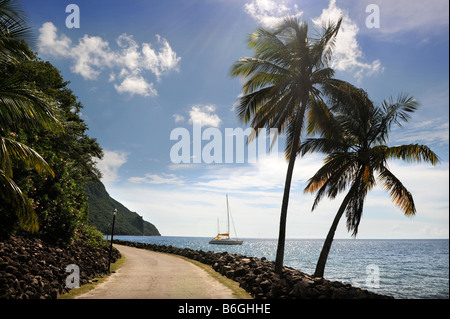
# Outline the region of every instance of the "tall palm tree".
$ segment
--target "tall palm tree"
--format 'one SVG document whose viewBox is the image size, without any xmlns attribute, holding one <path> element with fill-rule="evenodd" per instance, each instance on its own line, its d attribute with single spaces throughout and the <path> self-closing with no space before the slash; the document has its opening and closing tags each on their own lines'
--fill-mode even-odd
<svg viewBox="0 0 450 319">
<path fill-rule="evenodd" d="M 341 19 L 335 24 L 324 25 L 323 34 L 317 38 L 308 37 L 308 24 L 293 18 L 287 18 L 273 31 L 260 28 L 250 35 L 248 42 L 249 47 L 254 50 L 254 57 L 243 57 L 231 67 L 231 76 L 246 79 L 237 108 L 238 118 L 245 124 L 250 123 L 256 134 L 252 138 L 258 134 L 258 128 L 277 128 L 279 133 L 286 133 L 285 157 L 289 162 L 285 182 L 284 192 L 281 210 L 278 244 L 275 265 L 275 272 L 281 274 L 283 266 L 287 213 L 293 170 L 302 132 L 306 129 L 304 125 L 306 112 L 315 109 L 314 114 L 326 113 L 327 109 L 322 97 L 321 86 L 333 77 L 334 71 L 328 66 L 334 45 L 335 38 L 341 25 Z M 314 130 L 314 117 L 309 116 L 308 132 Z"/>
<path fill-rule="evenodd" d="M 53 174 L 52 170 L 42 157 L 32 149 L 12 138 L 7 137 L 7 133 L 13 130 L 17 131 L 22 128 L 33 127 L 42 127 L 57 133 L 64 131 L 56 116 L 57 107 L 41 93 L 25 85 L 21 78 L 0 76 L 0 200 L 14 208 L 21 227 L 29 231 L 34 231 L 38 230 L 37 218 L 32 205 L 27 197 L 20 189 L 13 180 L 13 167 L 14 161 L 21 161 L 37 170 L 41 174 Z M 0 0 L 0 72 L 21 60 L 29 58 L 27 44 L 23 41 L 29 38 L 28 28 L 17 1 L 7 0 Z"/>
<path fill-rule="evenodd" d="M 327 90 L 332 91 L 333 99 L 327 126 L 320 137 L 307 139 L 301 146 L 299 152 L 302 156 L 309 152 L 321 152 L 327 154 L 324 164 L 309 181 L 304 192 L 316 193 L 315 199 L 312 210 L 316 208 L 319 202 L 325 195 L 332 199 L 347 188 L 349 189 L 334 219 L 325 241 L 314 273 L 315 277 L 323 277 L 326 263 L 336 230 L 341 217 L 346 213 L 348 231 L 356 236 L 362 215 L 364 202 L 367 194 L 375 185 L 377 181 L 389 192 L 392 200 L 403 212 L 407 216 L 415 216 L 416 210 L 412 195 L 395 175 L 388 169 L 387 160 L 399 159 L 411 162 L 419 162 L 424 161 L 436 165 L 439 161 L 439 157 L 425 145 L 412 144 L 396 146 L 386 146 L 392 125 L 401 126 L 402 122 L 407 122 L 411 115 L 418 108 L 418 102 L 413 98 L 405 94 L 400 94 L 395 102 L 392 98 L 383 102 L 381 106 L 375 106 L 364 91 L 351 86 L 352 85 L 330 85 Z"/>
</svg>

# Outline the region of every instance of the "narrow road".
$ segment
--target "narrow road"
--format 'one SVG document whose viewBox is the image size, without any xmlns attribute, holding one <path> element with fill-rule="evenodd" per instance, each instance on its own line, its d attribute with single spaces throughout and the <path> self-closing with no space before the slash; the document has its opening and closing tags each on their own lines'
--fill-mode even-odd
<svg viewBox="0 0 450 319">
<path fill-rule="evenodd" d="M 232 291 L 220 283 L 205 271 L 191 263 L 175 256 L 121 245 L 114 245 L 126 258 L 125 263 L 112 275 L 92 290 L 84 294 L 77 297 L 77 299 L 233 299 Z"/>
</svg>

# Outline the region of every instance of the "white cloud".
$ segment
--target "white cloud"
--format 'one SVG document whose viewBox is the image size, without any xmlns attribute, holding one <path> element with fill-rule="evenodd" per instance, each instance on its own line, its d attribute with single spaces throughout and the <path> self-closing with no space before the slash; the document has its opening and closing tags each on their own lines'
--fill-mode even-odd
<svg viewBox="0 0 450 319">
<path fill-rule="evenodd" d="M 180 185 L 184 185 L 184 181 L 179 177 L 173 174 L 160 174 L 162 175 L 154 174 L 145 174 L 145 177 L 132 177 L 127 180 L 131 182 L 139 184 L 141 183 L 154 184 L 160 185 L 158 184 Z"/>
<path fill-rule="evenodd" d="M 447 120 L 440 118 L 434 118 L 436 119 L 415 122 L 408 126 L 407 130 L 402 127 L 393 129 L 391 139 L 393 143 L 416 143 L 439 146 L 448 145 L 449 141 L 449 123 L 447 118 Z"/>
<path fill-rule="evenodd" d="M 184 116 L 183 116 L 179 114 L 173 114 L 173 116 L 175 123 L 179 123 L 184 121 L 185 120 Z"/>
<path fill-rule="evenodd" d="M 288 163 L 282 153 L 275 152 L 259 156 L 256 163 L 241 167 L 227 166 L 217 168 L 199 178 L 197 183 L 192 185 L 203 188 L 213 191 L 223 192 L 225 190 L 236 193 L 245 194 L 248 192 L 253 193 L 256 191 L 283 191 Z M 299 188 L 300 183 L 303 183 L 314 174 L 320 167 L 323 158 L 319 155 L 310 155 L 296 161 L 293 178 L 293 182 L 291 188 L 295 191 L 304 191 Z"/>
<path fill-rule="evenodd" d="M 64 58 L 72 60 L 71 70 L 86 79 L 96 80 L 104 69 L 109 69 L 109 82 L 117 82 L 113 85 L 119 93 L 127 93 L 145 96 L 156 96 L 157 92 L 153 84 L 147 78 L 147 71 L 154 75 L 159 82 L 161 76 L 171 71 L 178 71 L 181 58 L 177 56 L 166 39 L 156 34 L 158 50 L 153 49 L 150 43 L 144 43 L 140 46 L 131 35 L 123 33 L 116 40 L 118 50 L 112 50 L 108 42 L 100 37 L 84 35 L 75 46 L 70 39 L 63 34 L 58 36 L 57 28 L 50 22 L 46 22 L 41 27 L 38 41 L 39 53 L 58 58 Z"/>
<path fill-rule="evenodd" d="M 71 40 L 66 35 L 61 35 L 58 39 L 57 32 L 57 28 L 51 22 L 47 22 L 42 25 L 43 26 L 39 29 L 40 33 L 38 40 L 39 42 L 39 46 L 41 50 L 54 55 L 61 56 L 69 55 L 72 44 Z"/>
<path fill-rule="evenodd" d="M 162 74 L 170 70 L 178 70 L 178 65 L 181 58 L 177 56 L 170 46 L 166 39 L 160 37 L 160 35 L 156 35 L 158 42 L 162 45 L 159 53 L 152 49 L 150 44 L 146 43 L 143 44 L 142 52 L 143 54 L 144 65 L 152 71 L 157 77 L 159 79 Z"/>
<path fill-rule="evenodd" d="M 274 28 L 287 16 L 299 17 L 304 13 L 301 11 L 299 11 L 297 5 L 294 5 L 294 9 L 290 8 L 285 4 L 283 2 L 271 0 L 252 0 L 251 2 L 244 5 L 244 10 L 253 18 L 260 24 L 264 27 L 269 28 Z"/>
<path fill-rule="evenodd" d="M 96 79 L 104 67 L 110 67 L 115 59 L 115 55 L 109 48 L 108 42 L 103 40 L 101 37 L 84 35 L 79 41 L 77 45 L 70 48 L 70 53 L 68 56 L 75 60 L 75 64 L 71 67 L 73 72 L 81 75 L 86 79 Z"/>
<path fill-rule="evenodd" d="M 116 80 L 116 76 L 113 71 L 111 74 L 110 72 L 109 81 L 109 82 L 113 82 Z"/>
<path fill-rule="evenodd" d="M 328 8 L 324 9 L 319 17 L 312 20 L 316 27 L 321 28 L 324 22 L 336 22 L 342 16 L 344 17 L 340 30 L 336 38 L 336 43 L 332 58 L 331 67 L 338 71 L 346 71 L 351 72 L 356 79 L 360 80 L 365 76 L 384 71 L 380 61 L 376 60 L 370 63 L 364 61 L 364 56 L 361 48 L 357 40 L 359 29 L 357 24 L 351 20 L 347 12 L 336 6 L 336 0 L 330 0 Z M 272 0 L 254 0 L 244 5 L 244 10 L 253 18 L 265 27 L 270 28 L 274 27 L 287 16 L 301 16 L 303 12 L 298 9 L 296 4 L 293 9 L 288 7 L 284 2 L 280 3 Z"/>
<path fill-rule="evenodd" d="M 335 47 L 332 58 L 331 67 L 339 71 L 347 71 L 352 72 L 356 79 L 360 79 L 365 75 L 369 75 L 384 71 L 380 61 L 376 60 L 371 63 L 364 62 L 364 56 L 361 48 L 357 40 L 359 29 L 356 23 L 351 20 L 347 12 L 336 6 L 336 0 L 330 0 L 328 8 L 324 9 L 319 17 L 312 20 L 316 27 L 321 27 L 323 23 L 336 22 L 341 16 L 343 19 L 340 29 L 336 38 Z"/>
<path fill-rule="evenodd" d="M 116 151 L 103 150 L 104 155 L 102 159 L 97 161 L 96 166 L 101 171 L 102 175 L 102 182 L 106 185 L 110 185 L 115 182 L 119 181 L 119 176 L 118 171 L 121 166 L 127 162 L 128 153 L 124 152 Z"/>
<path fill-rule="evenodd" d="M 157 96 L 157 92 L 154 87 L 153 83 L 149 83 L 141 76 L 127 76 L 121 83 L 120 85 L 115 84 L 114 86 L 119 93 L 123 93 L 128 92 L 131 96 L 135 94 L 145 96 L 153 96 L 151 97 Z"/>
<path fill-rule="evenodd" d="M 134 37 L 125 33 L 118 37 L 116 41 L 118 46 L 122 48 L 122 53 L 120 57 L 122 65 L 130 70 L 135 70 L 139 68 L 140 61 L 140 55 L 138 51 L 139 47 L 138 43 L 132 38 Z"/>
<path fill-rule="evenodd" d="M 214 113 L 216 109 L 214 105 L 196 105 L 198 106 L 193 106 L 189 112 L 190 117 L 189 122 L 191 124 L 196 122 L 200 123 L 204 127 L 208 126 L 215 127 L 219 127 L 222 122 L 218 115 Z"/>
</svg>

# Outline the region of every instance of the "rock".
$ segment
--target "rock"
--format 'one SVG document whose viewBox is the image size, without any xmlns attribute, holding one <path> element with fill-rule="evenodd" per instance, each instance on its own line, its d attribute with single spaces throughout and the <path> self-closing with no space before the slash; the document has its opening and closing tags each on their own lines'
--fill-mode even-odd
<svg viewBox="0 0 450 319">
<path fill-rule="evenodd" d="M 11 274 L 17 274 L 18 271 L 16 267 L 9 265 L 5 268 L 5 270 L 4 271 Z"/>
<path fill-rule="evenodd" d="M 85 282 L 102 274 L 106 274 L 109 249 L 101 247 L 94 248 L 87 245 L 83 238 L 66 247 L 61 247 L 43 242 L 38 238 L 27 235 L 12 235 L 8 238 L 0 241 L 0 299 L 43 299 L 57 298 L 59 294 L 69 291 L 65 286 L 65 280 L 68 275 L 65 271 L 67 264 L 74 263 L 80 267 L 81 273 L 80 281 Z M 114 261 L 118 259 L 121 254 L 115 249 L 112 256 Z"/>
<path fill-rule="evenodd" d="M 237 268 L 236 268 L 234 272 L 234 275 L 237 277 L 245 276 L 248 270 L 248 268 L 241 266 Z"/>
<path fill-rule="evenodd" d="M 8 265 L 8 263 L 3 261 L 0 261 L 0 272 L 5 270 Z"/>
<path fill-rule="evenodd" d="M 271 283 L 269 280 L 266 280 L 262 281 L 259 285 L 263 290 L 264 291 L 266 292 L 270 289 Z"/>
</svg>

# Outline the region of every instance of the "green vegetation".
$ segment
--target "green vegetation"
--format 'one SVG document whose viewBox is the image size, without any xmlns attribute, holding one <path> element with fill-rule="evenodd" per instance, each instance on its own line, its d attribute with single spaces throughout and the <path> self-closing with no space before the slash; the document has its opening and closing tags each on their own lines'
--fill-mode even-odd
<svg viewBox="0 0 450 319">
<path fill-rule="evenodd" d="M 16 181 L 19 186 L 29 197 L 39 220 L 39 234 L 48 240 L 55 242 L 60 241 L 64 243 L 70 242 L 79 227 L 87 223 L 88 207 L 85 195 L 84 186 L 87 182 L 96 180 L 100 175 L 94 164 L 93 157 L 102 157 L 102 151 L 97 142 L 86 135 L 87 127 L 78 114 L 83 107 L 71 90 L 67 88 L 68 83 L 64 82 L 58 70 L 49 63 L 41 61 L 30 53 L 29 55 L 32 59 L 19 62 L 2 73 L 22 78 L 22 82 L 40 92 L 58 106 L 58 118 L 64 129 L 64 134 L 57 135 L 45 129 L 37 128 L 19 128 L 10 132 L 10 139 L 29 145 L 45 159 L 54 172 L 53 178 L 42 178 L 32 171 L 25 165 L 16 165 L 14 172 Z"/>
<path fill-rule="evenodd" d="M 89 218 L 89 224 L 96 226 L 99 230 L 105 234 L 110 234 L 111 232 L 112 218 L 114 209 L 117 209 L 117 215 L 115 221 L 115 227 L 114 234 L 121 235 L 134 235 L 159 236 L 160 234 L 154 225 L 146 221 L 136 213 L 129 210 L 123 205 L 112 198 L 110 196 L 101 182 L 87 184 L 85 188 L 90 211 Z"/>
<path fill-rule="evenodd" d="M 39 229 L 38 219 L 34 208 L 13 172 L 18 164 L 34 169 L 39 176 L 54 176 L 54 172 L 40 154 L 28 146 L 15 138 L 17 134 L 13 132 L 23 128 L 29 131 L 45 129 L 55 135 L 63 131 L 61 124 L 56 117 L 57 109 L 51 100 L 34 87 L 19 74 L 9 71 L 16 68 L 23 62 L 31 59 L 25 40 L 29 39 L 29 29 L 17 4 L 12 1 L 4 0 L 0 2 L 0 199 L 2 204 L 0 208 L 0 229 L 2 233 L 8 231 L 8 226 L 14 218 L 24 230 L 35 232 Z"/>
<path fill-rule="evenodd" d="M 95 247 L 104 246 L 108 245 L 109 242 L 105 239 L 103 233 L 98 230 L 95 226 L 91 225 L 86 225 L 82 227 L 82 232 L 87 238 L 87 244 L 90 246 Z"/>
<path fill-rule="evenodd" d="M 98 242 L 99 235 L 87 226 L 89 220 L 95 221 L 103 219 L 102 214 L 113 211 L 113 206 L 119 210 L 117 221 L 117 232 L 121 234 L 159 234 L 155 227 L 107 196 L 106 191 L 99 181 L 101 174 L 95 166 L 95 159 L 103 156 L 102 150 L 96 140 L 87 136 L 87 127 L 80 115 L 83 107 L 57 69 L 48 62 L 40 60 L 28 47 L 26 41 L 32 40 L 23 14 L 15 0 L 0 0 L 0 236 L 5 236 L 19 229 L 35 233 L 48 241 L 65 245 L 71 242 L 79 231 L 83 230 L 93 236 L 93 242 Z M 111 221 L 99 223 L 102 231 L 109 232 L 105 226 Z M 89 195 L 89 205 L 86 195 L 87 190 Z M 94 193 L 101 197 L 96 199 Z M 95 190 L 103 187 L 102 191 Z"/>
</svg>

